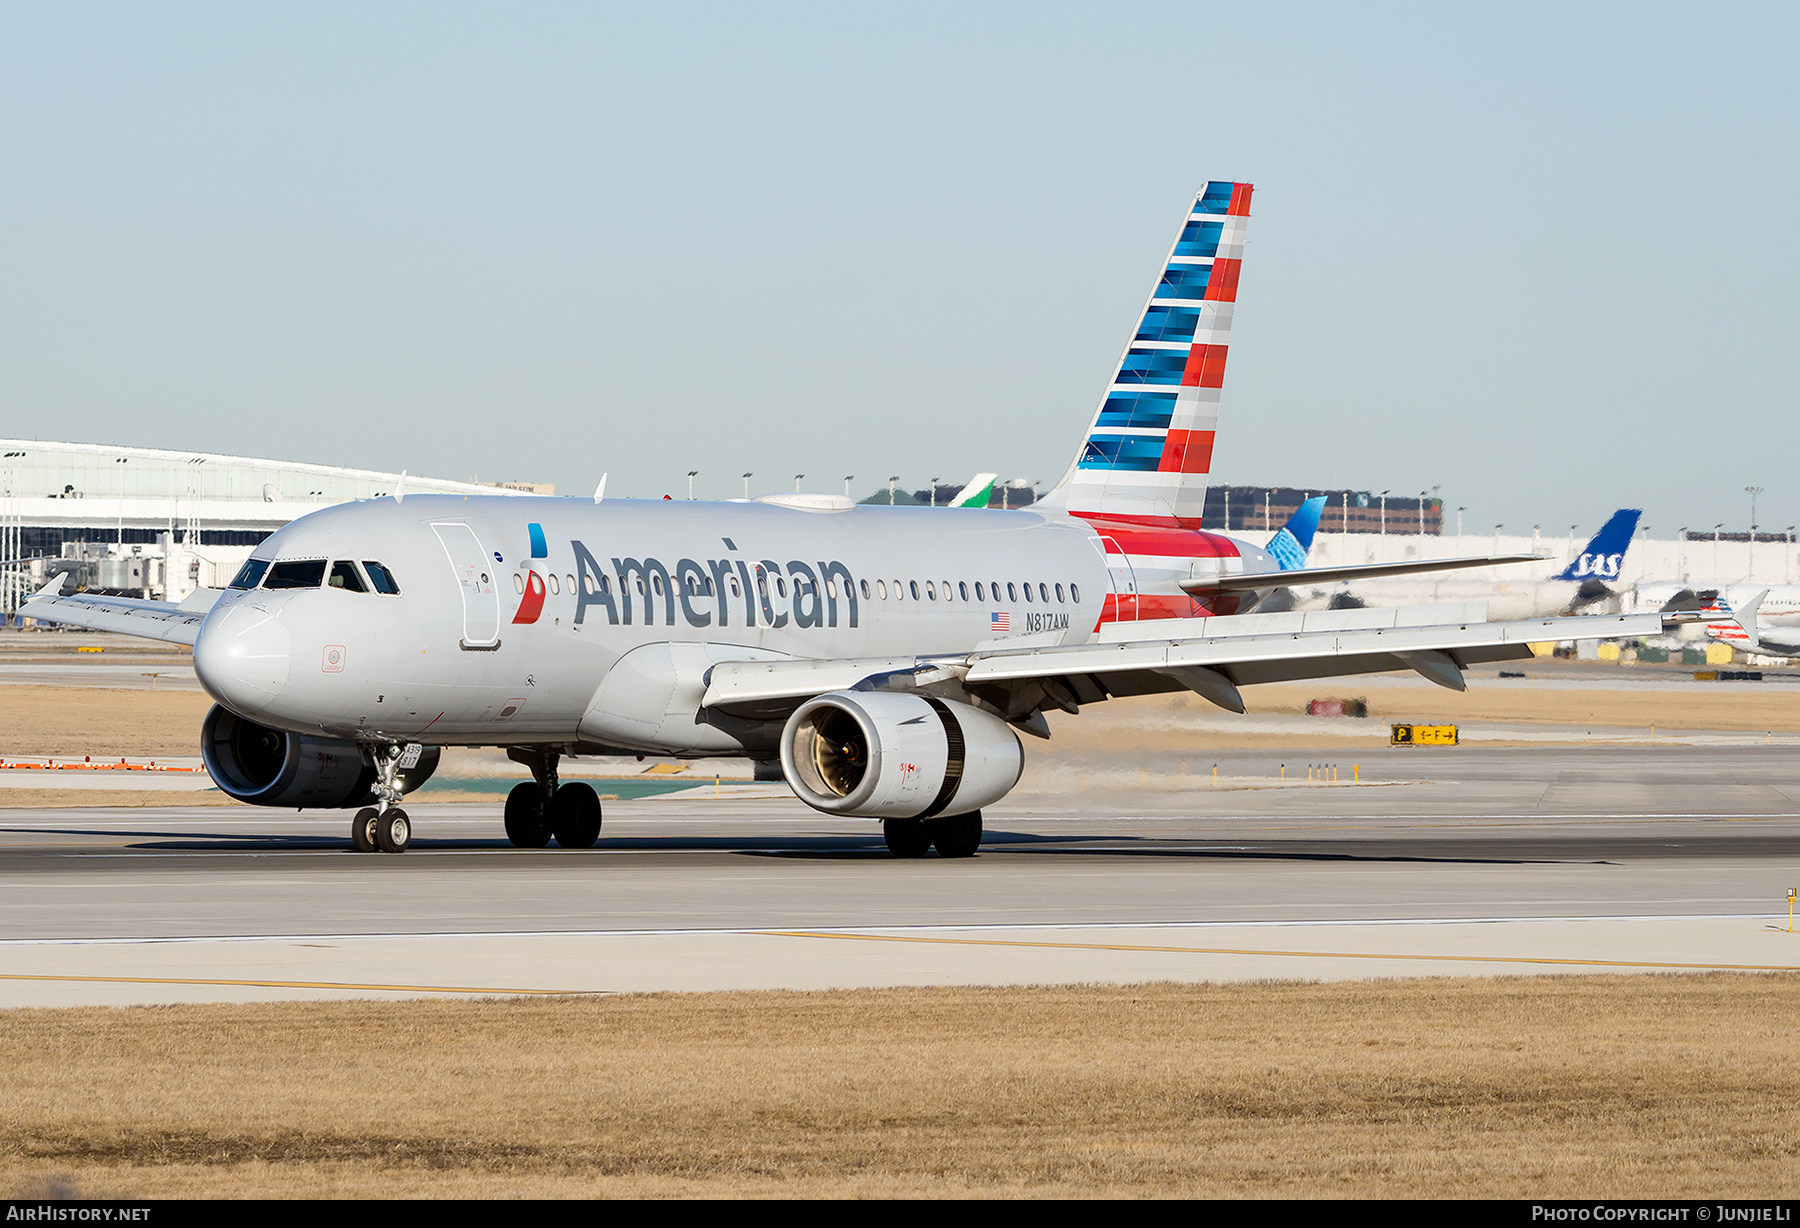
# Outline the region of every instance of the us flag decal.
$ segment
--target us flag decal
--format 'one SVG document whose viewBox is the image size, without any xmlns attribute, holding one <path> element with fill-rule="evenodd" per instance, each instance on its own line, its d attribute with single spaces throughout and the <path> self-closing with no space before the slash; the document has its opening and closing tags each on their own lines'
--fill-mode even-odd
<svg viewBox="0 0 1800 1228">
<path fill-rule="evenodd" d="M 1001 612 L 995 612 L 990 614 L 990 631 L 997 632 L 1010 632 L 1010 614 Z"/>
</svg>

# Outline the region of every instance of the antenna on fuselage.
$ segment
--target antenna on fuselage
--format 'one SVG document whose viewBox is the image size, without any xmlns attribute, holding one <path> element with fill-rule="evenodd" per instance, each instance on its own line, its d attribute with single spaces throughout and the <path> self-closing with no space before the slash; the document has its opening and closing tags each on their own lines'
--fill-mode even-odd
<svg viewBox="0 0 1800 1228">
<path fill-rule="evenodd" d="M 594 493 L 594 503 L 598 504 L 603 501 L 609 473 L 603 473 Z"/>
<path fill-rule="evenodd" d="M 403 502 L 404 496 L 404 485 L 407 473 L 404 469 L 396 484 L 394 493 L 394 497 L 397 503 Z"/>
</svg>

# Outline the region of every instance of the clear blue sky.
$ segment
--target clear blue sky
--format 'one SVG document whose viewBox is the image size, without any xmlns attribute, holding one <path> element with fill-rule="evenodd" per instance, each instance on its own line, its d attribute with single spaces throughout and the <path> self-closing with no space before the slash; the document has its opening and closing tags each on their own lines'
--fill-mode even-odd
<svg viewBox="0 0 1800 1228">
<path fill-rule="evenodd" d="M 1799 11 L 1794 6 L 1500 5 L 715 6 L 8 3 L 0 17 L 0 433 L 251 453 L 462 477 L 555 480 L 563 490 L 680 495 L 693 468 L 703 496 L 735 496 L 748 468 L 759 490 L 881 485 L 992 470 L 1053 482 L 1067 464 L 1193 191 L 1209 177 L 1257 184 L 1217 455 L 1219 481 L 1441 492 L 1474 526 L 1595 525 L 1615 505 L 1643 504 L 1654 533 L 1749 519 L 1744 486 L 1761 484 L 1764 527 L 1800 521 L 1795 465 L 1800 280 Z"/>
</svg>

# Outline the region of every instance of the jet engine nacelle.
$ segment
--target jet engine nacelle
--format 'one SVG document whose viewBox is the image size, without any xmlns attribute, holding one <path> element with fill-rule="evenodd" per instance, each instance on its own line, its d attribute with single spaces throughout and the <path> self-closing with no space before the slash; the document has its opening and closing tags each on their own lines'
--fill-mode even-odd
<svg viewBox="0 0 1800 1228">
<path fill-rule="evenodd" d="M 781 757 L 785 778 L 804 802 L 826 813 L 888 819 L 960 814 L 976 810 L 1001 798 L 1017 783 L 1023 768 L 1023 751 L 1017 735 L 1003 720 L 969 705 L 905 692 L 833 692 L 807 701 L 788 719 L 781 738 Z"/>
<path fill-rule="evenodd" d="M 221 790 L 238 801 L 259 805 L 299 808 L 348 808 L 374 803 L 376 772 L 354 742 L 299 735 L 250 722 L 221 706 L 213 706 L 202 727 L 202 757 L 209 774 Z M 403 792 L 410 792 L 424 783 L 434 772 L 441 754 L 438 747 L 424 747 L 416 765 L 399 771 L 395 780 Z"/>
</svg>

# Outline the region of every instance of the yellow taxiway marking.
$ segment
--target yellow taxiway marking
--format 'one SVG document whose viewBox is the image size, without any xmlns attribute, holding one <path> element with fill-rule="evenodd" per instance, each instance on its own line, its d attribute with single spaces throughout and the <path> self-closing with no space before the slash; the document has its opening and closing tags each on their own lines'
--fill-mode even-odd
<svg viewBox="0 0 1800 1228">
<path fill-rule="evenodd" d="M 478 987 L 244 979 L 219 979 L 33 974 L 0 974 L 0 981 L 33 981 L 95 983 L 174 985 L 399 992 L 410 992 L 516 996 L 524 995 L 571 996 L 591 994 L 603 991 Z"/>
<path fill-rule="evenodd" d="M 1560 958 L 1317 951 L 1218 948 L 935 937 L 802 931 L 763 931 L 771 936 L 952 945 L 1210 955 L 1261 956 L 1344 959 L 1429 961 L 1436 962 L 1558 965 L 1686 970 L 1800 971 L 1800 966 Z"/>
</svg>

